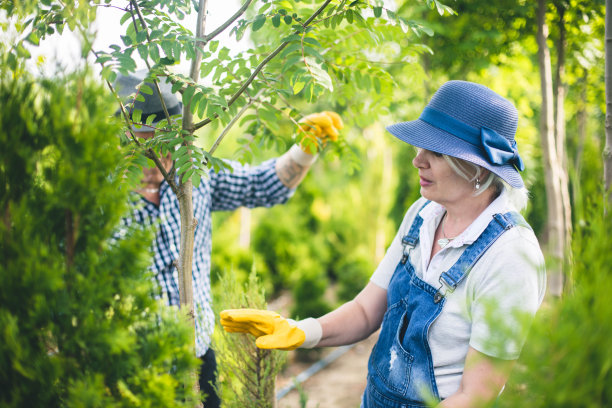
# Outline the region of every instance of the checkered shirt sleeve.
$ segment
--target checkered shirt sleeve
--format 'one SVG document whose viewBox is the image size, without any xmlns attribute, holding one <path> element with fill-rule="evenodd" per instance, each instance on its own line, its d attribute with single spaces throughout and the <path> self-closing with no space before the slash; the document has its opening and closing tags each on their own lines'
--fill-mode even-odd
<svg viewBox="0 0 612 408">
<path fill-rule="evenodd" d="M 194 303 L 196 322 L 196 354 L 200 356 L 204 355 L 210 344 L 215 319 L 212 307 L 212 299 L 210 282 L 211 228 L 211 211 L 234 210 L 241 206 L 254 207 L 263 206 L 267 207 L 286 202 L 295 191 L 284 186 L 276 175 L 275 166 L 276 160 L 272 159 L 256 167 L 251 167 L 230 161 L 233 171 L 210 172 L 209 179 L 203 179 L 199 187 L 193 190 L 194 215 L 198 222 L 194 238 L 193 277 Z M 123 220 L 126 226 L 134 223 L 145 226 L 155 225 L 157 230 L 153 246 L 153 263 L 150 268 L 154 275 L 159 287 L 159 296 L 171 305 L 179 305 L 178 273 L 174 265 L 179 256 L 180 232 L 180 217 L 178 200 L 164 181 L 160 187 L 160 202 L 159 206 L 142 199 L 133 204 L 130 217 Z"/>
</svg>

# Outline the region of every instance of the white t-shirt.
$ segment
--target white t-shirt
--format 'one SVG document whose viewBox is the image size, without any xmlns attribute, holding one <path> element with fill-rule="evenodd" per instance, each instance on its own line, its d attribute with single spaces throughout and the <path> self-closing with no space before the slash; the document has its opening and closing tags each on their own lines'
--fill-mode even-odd
<svg viewBox="0 0 612 408">
<path fill-rule="evenodd" d="M 444 400 L 459 389 L 465 359 L 469 346 L 489 356 L 510 360 L 518 358 L 530 324 L 543 299 L 546 285 L 545 262 L 536 237 L 530 229 L 522 226 L 517 226 L 503 233 L 484 254 L 454 291 L 446 295 L 446 302 L 441 313 L 431 326 L 428 333 L 428 341 L 432 353 L 435 377 L 440 397 Z M 494 214 L 512 211 L 504 192 L 464 231 L 430 260 L 431 250 L 436 229 L 445 211 L 441 205 L 431 201 L 419 214 L 423 219 L 417 246 L 411 251 L 411 261 L 417 276 L 435 288 L 440 288 L 439 276 L 453 265 L 466 248 L 476 240 L 486 227 Z M 372 276 L 371 281 L 383 289 L 387 288 L 394 271 L 402 256 L 401 239 L 407 234 L 414 219 L 426 200 L 422 198 L 414 203 L 407 212 L 397 234 L 381 262 Z"/>
</svg>

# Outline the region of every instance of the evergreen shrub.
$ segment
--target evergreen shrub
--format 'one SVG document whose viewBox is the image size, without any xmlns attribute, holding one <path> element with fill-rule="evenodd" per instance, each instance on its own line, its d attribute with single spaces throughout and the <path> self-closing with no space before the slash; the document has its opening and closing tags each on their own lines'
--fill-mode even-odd
<svg viewBox="0 0 612 408">
<path fill-rule="evenodd" d="M 191 348 L 194 332 L 178 316 L 176 310 L 165 307 L 153 298 L 155 290 L 152 277 L 147 274 L 152 234 L 147 230 L 128 230 L 117 240 L 120 220 L 127 207 L 129 190 L 122 188 L 123 176 L 116 171 L 124 155 L 118 146 L 119 124 L 112 117 L 115 107 L 112 98 L 105 97 L 105 90 L 82 74 L 65 78 L 33 79 L 10 72 L 0 71 L 0 210 L 2 217 L 0 226 L 0 407 L 187 407 L 192 397 L 188 371 L 198 365 Z"/>
<path fill-rule="evenodd" d="M 255 339 L 251 334 L 229 333 L 225 332 L 223 328 L 217 325 L 213 337 L 213 344 L 218 360 L 218 392 L 221 397 L 223 408 L 272 408 L 276 406 L 276 376 L 284 366 L 286 361 L 286 352 L 277 350 L 267 350 L 256 348 Z M 214 301 L 216 314 L 225 309 L 249 308 L 260 309 L 266 309 L 265 291 L 253 268 L 245 284 L 239 282 L 233 270 L 229 270 L 220 276 L 220 285 L 223 295 Z"/>
</svg>

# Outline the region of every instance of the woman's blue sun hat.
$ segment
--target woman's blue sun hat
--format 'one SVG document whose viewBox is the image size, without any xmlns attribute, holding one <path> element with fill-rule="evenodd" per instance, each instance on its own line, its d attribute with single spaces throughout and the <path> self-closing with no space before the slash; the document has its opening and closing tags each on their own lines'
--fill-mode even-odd
<svg viewBox="0 0 612 408">
<path fill-rule="evenodd" d="M 414 146 L 461 159 L 481 166 L 496 174 L 513 187 L 522 188 L 524 184 L 519 172 L 525 169 L 517 148 L 515 138 L 519 114 L 513 104 L 490 89 L 479 84 L 462 81 L 449 81 L 440 87 L 417 120 L 399 123 L 387 127 L 388 131 L 401 140 Z"/>
</svg>

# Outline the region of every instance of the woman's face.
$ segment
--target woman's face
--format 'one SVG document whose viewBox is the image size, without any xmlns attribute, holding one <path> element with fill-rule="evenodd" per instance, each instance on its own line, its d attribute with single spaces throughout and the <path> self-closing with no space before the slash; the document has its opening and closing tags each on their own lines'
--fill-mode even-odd
<svg viewBox="0 0 612 408">
<path fill-rule="evenodd" d="M 436 202 L 446 207 L 450 204 L 456 203 L 474 196 L 474 185 L 470 182 L 458 175 L 450 166 L 441 154 L 423 149 L 418 149 L 416 157 L 412 161 L 413 165 L 418 169 L 420 179 L 421 195 L 429 200 Z"/>
</svg>

